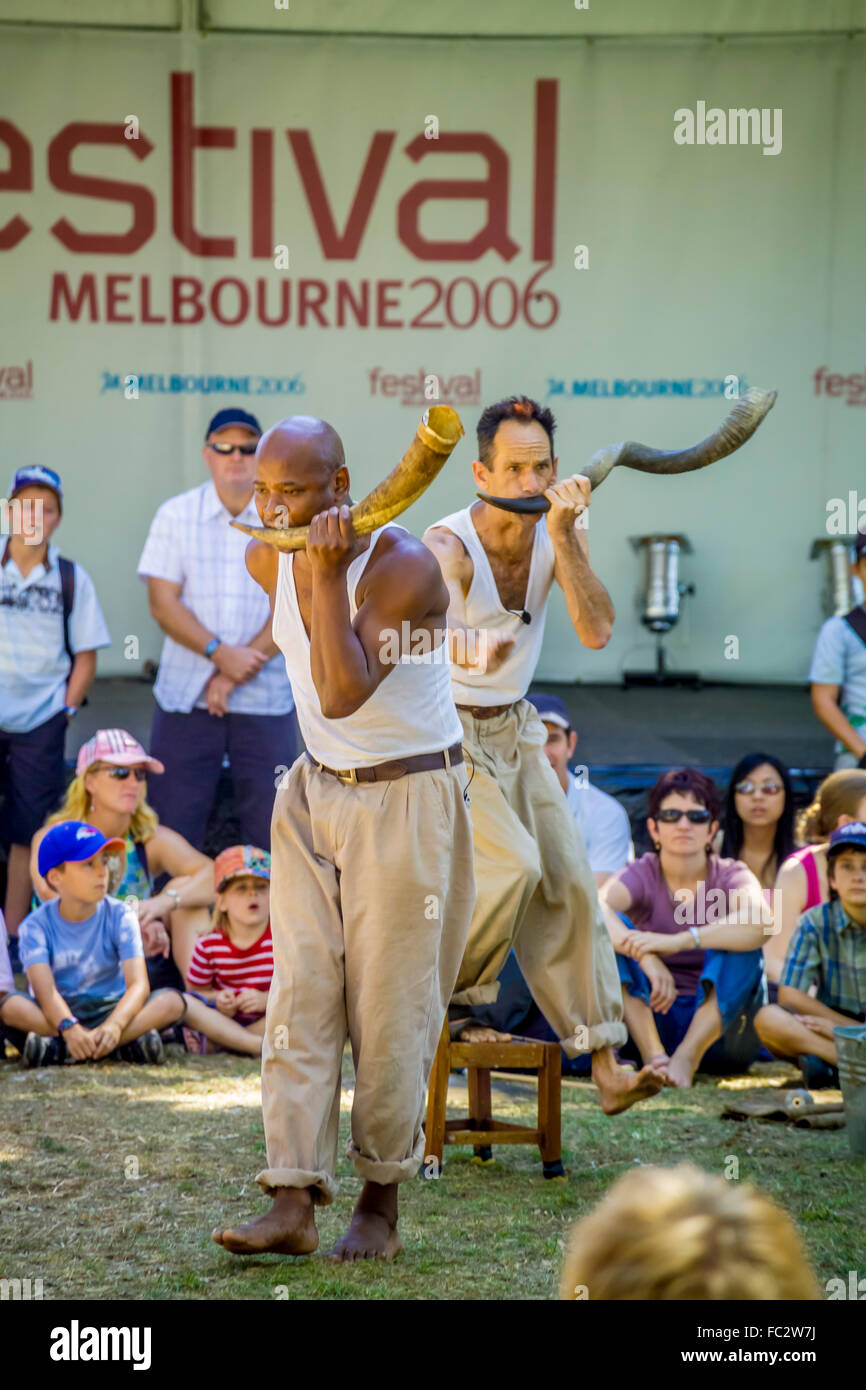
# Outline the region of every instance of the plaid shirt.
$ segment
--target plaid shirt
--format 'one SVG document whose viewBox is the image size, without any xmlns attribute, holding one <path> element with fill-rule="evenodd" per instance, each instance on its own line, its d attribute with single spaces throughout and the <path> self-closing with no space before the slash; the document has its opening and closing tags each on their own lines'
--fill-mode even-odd
<svg viewBox="0 0 866 1390">
<path fill-rule="evenodd" d="M 138 566 L 138 576 L 166 579 L 182 585 L 180 598 L 208 630 L 228 645 L 247 645 L 270 619 L 269 598 L 245 569 L 245 551 L 249 538 L 229 525 L 232 518 L 257 527 L 261 522 L 252 499 L 236 519 L 231 517 L 211 480 L 163 503 L 154 517 Z M 190 712 L 194 706 L 205 707 L 202 690 L 216 668 L 208 659 L 166 636 L 154 691 L 156 702 L 166 711 Z M 293 699 L 282 656 L 276 654 L 252 680 L 233 689 L 227 700 L 228 713 L 283 715 L 293 710 Z"/>
<path fill-rule="evenodd" d="M 818 905 L 801 914 L 788 950 L 780 984 L 807 992 L 814 981 L 818 984 L 817 999 L 828 1007 L 866 1019 L 866 928 L 852 922 L 837 899 L 832 902 Z"/>
</svg>

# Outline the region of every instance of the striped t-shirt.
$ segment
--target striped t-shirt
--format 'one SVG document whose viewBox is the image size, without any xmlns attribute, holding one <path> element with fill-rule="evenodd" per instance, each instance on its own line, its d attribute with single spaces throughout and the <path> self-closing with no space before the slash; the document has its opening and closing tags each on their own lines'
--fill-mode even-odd
<svg viewBox="0 0 866 1390">
<path fill-rule="evenodd" d="M 216 990 L 229 989 L 238 994 L 249 988 L 268 993 L 273 973 L 273 952 L 270 922 L 261 935 L 250 947 L 238 948 L 221 929 L 197 938 L 187 976 L 187 983 L 192 988 L 203 988 Z M 234 1015 L 236 1021 L 243 1023 L 261 1017 L 265 1010 L 252 1013 L 238 1013 Z"/>
</svg>

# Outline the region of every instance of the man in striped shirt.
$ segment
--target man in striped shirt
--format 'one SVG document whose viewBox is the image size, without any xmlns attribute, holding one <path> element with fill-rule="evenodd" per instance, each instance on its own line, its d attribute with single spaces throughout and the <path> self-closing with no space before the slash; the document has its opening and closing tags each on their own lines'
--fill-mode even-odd
<svg viewBox="0 0 866 1390">
<path fill-rule="evenodd" d="M 251 845 L 236 845 L 228 848 L 217 857 L 214 866 L 214 882 L 216 897 L 215 930 L 198 938 L 186 978 L 187 986 L 242 1026 L 261 1035 L 273 971 L 273 952 L 269 915 L 270 855 Z"/>
<path fill-rule="evenodd" d="M 837 1057 L 833 1028 L 866 1021 L 866 822 L 852 822 L 831 833 L 827 855 L 827 867 L 832 899 L 802 913 L 791 941 L 779 985 L 779 1004 L 763 1007 L 755 1017 L 755 1027 L 764 1044 L 776 1055 L 799 1061 L 807 1087 L 838 1086 Z M 814 982 L 818 986 L 815 998 L 807 993 Z"/>
</svg>

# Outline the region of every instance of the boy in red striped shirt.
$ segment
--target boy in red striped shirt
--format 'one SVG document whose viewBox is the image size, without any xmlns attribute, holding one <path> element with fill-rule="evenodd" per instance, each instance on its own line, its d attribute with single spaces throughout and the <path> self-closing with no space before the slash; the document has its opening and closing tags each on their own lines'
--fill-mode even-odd
<svg viewBox="0 0 866 1390">
<path fill-rule="evenodd" d="M 250 845 L 236 845 L 225 850 L 215 859 L 214 870 L 216 905 L 213 922 L 214 930 L 197 939 L 186 978 L 187 986 L 216 1007 L 220 1012 L 260 1035 L 264 1033 L 267 999 L 273 972 L 273 953 L 269 915 L 270 855 L 266 852 Z"/>
</svg>

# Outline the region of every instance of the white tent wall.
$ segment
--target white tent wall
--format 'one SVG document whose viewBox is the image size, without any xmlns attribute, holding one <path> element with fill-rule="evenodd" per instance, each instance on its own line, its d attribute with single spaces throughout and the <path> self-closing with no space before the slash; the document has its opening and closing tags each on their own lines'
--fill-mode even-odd
<svg viewBox="0 0 866 1390">
<path fill-rule="evenodd" d="M 210 413 L 233 400 L 270 422 L 294 410 L 326 417 L 344 436 L 357 497 L 394 465 L 426 404 L 393 377 L 436 375 L 463 415 L 468 438 L 406 522 L 414 530 L 471 499 L 472 432 L 482 404 L 516 390 L 537 396 L 556 411 L 561 472 L 577 471 L 600 445 L 629 437 L 661 448 L 696 442 L 717 426 L 732 404 L 719 393 L 726 376 L 780 391 L 776 406 L 750 445 L 704 472 L 669 480 L 617 470 L 598 494 L 589 521 L 593 564 L 615 598 L 616 635 L 601 653 L 581 650 L 558 599 L 550 616 L 539 674 L 548 679 L 616 680 L 624 665 L 651 665 L 653 651 L 634 604 L 641 572 L 627 537 L 657 530 L 688 535 L 694 549 L 681 571 L 697 588 L 669 642 L 671 661 L 712 679 L 802 681 L 822 612 L 820 570 L 807 556 L 834 499 L 863 494 L 866 357 L 864 353 L 864 5 L 791 3 L 543 5 L 292 4 L 289 10 L 211 0 L 206 9 L 169 4 L 28 4 L 27 17 L 8 1 L 0 9 L 3 137 L 1 227 L 20 217 L 30 228 L 2 257 L 3 370 L 32 363 L 30 392 L 0 389 L 0 429 L 7 469 L 35 460 L 60 469 L 68 495 L 59 544 L 93 573 L 114 640 L 99 671 L 128 675 L 161 647 L 134 564 L 158 503 L 204 477 L 199 445 Z M 698 106 L 781 111 L 782 150 L 766 155 L 760 145 L 677 145 L 674 111 Z M 190 90 L 193 123 L 233 130 L 233 145 L 194 151 L 191 228 L 234 243 L 214 257 L 199 254 L 184 223 L 179 93 Z M 74 173 L 139 186 L 138 204 L 82 194 Z M 74 122 L 121 126 L 135 115 L 144 145 L 98 143 Z M 489 181 L 489 197 L 438 198 L 416 186 L 438 180 Z M 272 315 L 289 280 L 290 321 L 274 328 L 256 321 L 257 281 Z M 88 237 L 146 231 L 151 208 L 154 227 L 132 252 L 91 247 Z M 346 224 L 369 152 L 385 155 L 379 180 L 367 169 L 368 205 Z M 551 327 L 529 327 L 551 303 L 524 293 L 532 278 L 559 303 Z M 194 282 L 201 283 L 201 322 L 171 323 L 173 286 L 179 314 L 195 315 Z M 558 106 L 536 149 L 536 103 Z M 201 389 L 217 377 L 250 380 L 239 393 Z M 361 9 L 367 37 L 301 34 L 314 28 L 359 29 Z M 252 189 L 252 131 L 274 132 L 259 142 L 255 193 Z M 476 143 L 449 151 L 445 135 L 474 133 Z M 271 244 L 289 247 L 290 269 L 275 268 Z M 346 305 L 367 296 L 367 327 Z M 557 153 L 552 181 L 543 176 L 553 136 Z M 575 246 L 588 247 L 588 268 L 575 269 Z M 139 378 L 139 398 L 126 399 L 126 377 Z M 317 167 L 327 205 L 309 189 Z M 435 115 L 441 139 L 423 140 Z M 172 73 L 179 120 L 172 132 Z"/>
</svg>

